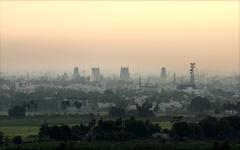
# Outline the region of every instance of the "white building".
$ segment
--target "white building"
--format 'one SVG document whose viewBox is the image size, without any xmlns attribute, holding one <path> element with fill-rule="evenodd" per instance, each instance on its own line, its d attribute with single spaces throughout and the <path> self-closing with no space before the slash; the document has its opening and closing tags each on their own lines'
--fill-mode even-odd
<svg viewBox="0 0 240 150">
<path fill-rule="evenodd" d="M 100 109 L 104 109 L 112 107 L 115 107 L 117 105 L 113 103 L 109 103 L 107 102 L 105 103 L 97 103 L 98 108 Z"/>
<path fill-rule="evenodd" d="M 90 92 L 95 92 L 95 91 L 100 93 L 104 93 L 104 92 L 106 89 L 106 84 L 100 83 L 95 86 L 86 84 L 76 84 L 70 85 L 64 88 L 71 89 L 81 90 L 87 93 Z"/>
<path fill-rule="evenodd" d="M 194 89 L 191 87 L 186 87 L 188 88 L 181 90 L 186 93 L 191 94 L 202 96 L 206 95 L 205 94 L 205 91 L 200 89 Z"/>
<path fill-rule="evenodd" d="M 35 90 L 35 89 L 32 85 L 30 81 L 22 80 L 15 83 L 15 90 L 16 92 L 20 92 L 29 94 L 36 91 Z"/>
<path fill-rule="evenodd" d="M 158 105 L 159 111 L 164 112 L 168 111 L 181 110 L 183 108 L 183 104 L 179 103 L 181 102 L 173 101 L 169 101 L 171 102 L 165 102 L 161 103 Z"/>
</svg>

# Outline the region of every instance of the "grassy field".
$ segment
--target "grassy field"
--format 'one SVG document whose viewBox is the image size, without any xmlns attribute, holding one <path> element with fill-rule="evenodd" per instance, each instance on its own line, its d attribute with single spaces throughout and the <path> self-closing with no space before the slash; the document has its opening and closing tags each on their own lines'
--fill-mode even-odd
<svg viewBox="0 0 240 150">
<path fill-rule="evenodd" d="M 13 138 L 13 137 L 18 135 L 24 137 L 22 138 L 26 138 L 31 135 L 37 135 L 39 130 L 39 126 L 1 126 L 0 129 L 1 132 L 4 132 L 4 135 L 10 137 L 8 138 Z M 169 129 L 171 125 L 170 122 L 161 122 L 160 124 L 163 129 Z"/>
<path fill-rule="evenodd" d="M 70 117 L 58 116 L 56 117 L 45 117 L 47 118 L 41 117 L 29 117 L 21 119 L 12 119 L 4 118 L 0 119 L 0 130 L 2 133 L 3 131 L 5 136 L 9 136 L 9 138 L 11 138 L 18 135 L 23 136 L 21 137 L 26 138 L 30 135 L 37 135 L 39 130 L 39 128 L 44 122 L 45 121 L 50 125 L 58 125 L 62 124 L 73 125 L 82 123 L 86 123 L 90 121 L 91 119 L 91 117 L 87 116 L 72 116 Z M 150 118 L 149 120 L 160 124 L 160 126 L 164 129 L 169 129 L 171 128 L 171 124 L 170 122 L 165 120 L 163 121 L 161 121 L 161 119 L 154 118 Z M 146 120 L 148 118 L 137 118 L 140 119 Z M 103 118 L 106 119 L 117 119 L 115 118 Z"/>
<path fill-rule="evenodd" d="M 39 127 L 35 126 L 11 126 L 7 127 L 8 126 L 4 127 L 0 127 L 0 131 L 5 133 L 3 134 L 6 136 L 7 136 L 12 139 L 14 137 L 18 135 L 18 136 L 22 136 L 25 139 L 29 137 L 27 136 L 33 135 L 37 135 L 39 130 Z"/>
<path fill-rule="evenodd" d="M 162 128 L 163 129 L 171 129 L 171 125 L 172 127 L 171 122 L 167 121 L 163 121 L 165 122 L 159 122 L 159 124 Z"/>
<path fill-rule="evenodd" d="M 61 116 L 57 116 L 55 117 L 28 117 L 20 119 L 16 119 L 2 118 L 0 120 L 0 127 L 11 126 L 40 126 L 45 122 L 46 122 L 50 125 L 68 124 L 74 124 L 87 123 L 92 120 L 92 117 L 86 116 L 65 116 L 67 117 Z M 165 119 L 164 120 L 160 118 L 155 117 L 153 118 L 135 118 L 137 119 L 144 120 L 148 120 L 152 122 L 159 123 L 162 127 L 163 128 L 171 128 L 171 122 Z M 105 120 L 113 119 L 114 120 L 118 118 L 107 117 L 102 118 Z M 95 117 L 95 119 L 100 119 L 100 117 Z M 126 119 L 128 118 L 124 118 L 122 119 Z"/>
</svg>

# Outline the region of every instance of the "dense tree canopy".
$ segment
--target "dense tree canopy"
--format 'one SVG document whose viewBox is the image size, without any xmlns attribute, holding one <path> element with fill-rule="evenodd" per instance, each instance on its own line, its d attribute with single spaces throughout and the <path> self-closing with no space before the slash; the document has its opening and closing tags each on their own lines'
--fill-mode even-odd
<svg viewBox="0 0 240 150">
<path fill-rule="evenodd" d="M 191 101 L 190 108 L 192 111 L 199 112 L 207 110 L 209 110 L 211 105 L 210 101 L 205 97 L 201 97 L 200 96 L 196 97 Z"/>
<path fill-rule="evenodd" d="M 107 120 L 105 121 L 101 119 L 97 121 L 99 122 L 97 124 L 95 120 L 90 121 L 89 124 L 85 125 L 83 124 L 77 125 L 70 127 L 65 125 L 57 126 L 49 126 L 46 124 L 42 125 L 40 129 L 39 135 L 41 139 L 48 138 L 55 140 L 85 140 L 83 139 L 91 140 L 95 139 L 96 140 L 126 140 L 143 138 L 147 138 L 151 137 L 153 133 L 157 133 L 161 132 L 161 127 L 157 124 L 151 123 L 148 121 L 136 120 L 135 118 L 131 118 L 126 120 L 123 120 L 120 118 L 116 120 Z"/>
<path fill-rule="evenodd" d="M 110 116 L 123 117 L 125 116 L 125 109 L 120 107 L 111 107 L 109 110 L 109 114 Z"/>
<path fill-rule="evenodd" d="M 26 108 L 23 106 L 17 106 L 19 105 L 12 107 L 8 112 L 9 117 L 15 117 L 13 118 L 20 117 L 25 117 L 26 113 Z"/>
</svg>

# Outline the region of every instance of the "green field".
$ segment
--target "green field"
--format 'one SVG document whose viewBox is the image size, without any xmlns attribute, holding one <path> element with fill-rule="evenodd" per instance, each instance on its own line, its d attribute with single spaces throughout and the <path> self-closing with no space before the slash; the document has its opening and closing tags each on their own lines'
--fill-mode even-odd
<svg viewBox="0 0 240 150">
<path fill-rule="evenodd" d="M 62 117 L 56 116 L 58 117 L 28 117 L 20 119 L 12 119 L 6 118 L 0 119 L 0 127 L 3 126 L 39 126 L 46 122 L 51 125 L 60 124 L 77 124 L 89 122 L 91 119 L 89 117 L 85 116 L 72 117 L 68 117 L 60 116 Z"/>
<path fill-rule="evenodd" d="M 30 135 L 37 135 L 39 130 L 39 126 L 1 126 L 0 129 L 1 132 L 4 132 L 4 135 L 10 137 L 8 138 L 13 138 L 13 137 L 18 135 L 24 137 L 22 138 L 26 138 Z M 170 122 L 163 122 L 161 123 L 160 124 L 163 129 L 169 129 L 171 125 Z"/>
<path fill-rule="evenodd" d="M 39 127 L 33 126 L 10 126 L 8 127 L 0 127 L 0 131 L 5 133 L 4 134 L 4 135 L 10 137 L 8 138 L 12 138 L 18 135 L 18 136 L 22 136 L 25 140 L 28 136 L 33 135 L 37 135 L 39 130 Z"/>
<path fill-rule="evenodd" d="M 165 121 L 163 122 L 159 122 L 159 124 L 162 128 L 163 129 L 171 129 L 171 125 L 172 126 L 170 121 Z"/>
</svg>

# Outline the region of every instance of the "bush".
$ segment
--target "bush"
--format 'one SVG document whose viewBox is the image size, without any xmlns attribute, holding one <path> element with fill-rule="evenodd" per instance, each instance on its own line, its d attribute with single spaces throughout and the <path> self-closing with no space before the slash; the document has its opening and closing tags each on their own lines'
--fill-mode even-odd
<svg viewBox="0 0 240 150">
<path fill-rule="evenodd" d="M 4 132 L 0 132 L 0 145 L 2 145 L 3 141 L 4 134 L 2 133 Z"/>
<path fill-rule="evenodd" d="M 109 110 L 109 115 L 111 116 L 124 117 L 125 115 L 125 110 L 123 108 L 117 107 L 111 107 Z"/>
<path fill-rule="evenodd" d="M 220 129 L 220 124 L 216 118 L 212 117 L 207 117 L 207 118 L 200 121 L 199 124 L 202 127 L 204 135 L 207 138 L 217 138 L 219 135 L 220 131 L 221 127 Z"/>
<path fill-rule="evenodd" d="M 8 115 L 10 117 L 17 118 L 21 117 L 25 117 L 26 113 L 26 111 L 25 107 L 21 106 L 16 106 L 12 107 L 10 110 L 9 108 Z"/>
<path fill-rule="evenodd" d="M 188 138 L 193 137 L 194 132 L 192 128 L 189 123 L 185 122 L 178 122 L 174 124 L 171 131 L 171 136 L 176 137 L 185 138 L 183 137 L 187 138 L 186 137 Z"/>
<path fill-rule="evenodd" d="M 168 129 L 163 129 L 163 131 L 162 132 L 166 134 L 169 134 L 170 132 L 170 130 Z"/>
<path fill-rule="evenodd" d="M 59 141 L 78 140 L 90 139 L 105 140 L 111 140 L 122 141 L 126 140 L 151 137 L 153 133 L 160 133 L 161 131 L 161 127 L 157 124 L 150 123 L 149 121 L 135 120 L 135 118 L 127 119 L 128 120 L 123 120 L 120 118 L 116 120 L 107 120 L 105 121 L 101 119 L 96 124 L 95 122 L 97 121 L 92 121 L 87 125 L 82 125 L 84 124 L 77 125 L 70 127 L 66 125 L 56 126 L 49 126 L 46 124 L 41 126 L 39 133 L 40 140 L 41 139 L 50 139 Z"/>
<path fill-rule="evenodd" d="M 15 136 L 13 139 L 13 143 L 19 145 L 17 144 L 21 144 L 23 141 L 21 136 Z"/>
<path fill-rule="evenodd" d="M 209 110 L 211 105 L 210 101 L 207 99 L 208 98 L 197 96 L 199 97 L 195 97 L 191 102 L 190 107 L 191 111 L 200 112 L 207 110 Z"/>
</svg>

